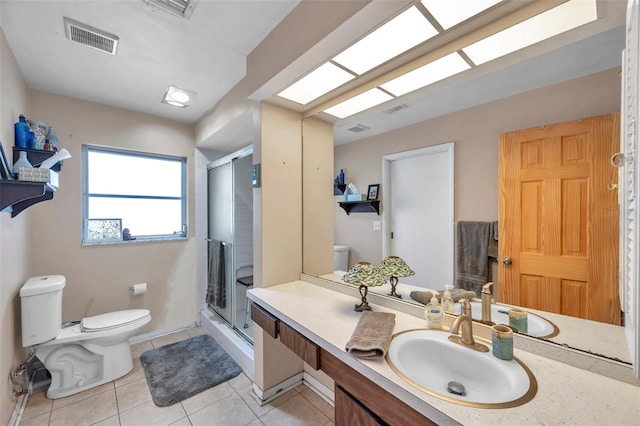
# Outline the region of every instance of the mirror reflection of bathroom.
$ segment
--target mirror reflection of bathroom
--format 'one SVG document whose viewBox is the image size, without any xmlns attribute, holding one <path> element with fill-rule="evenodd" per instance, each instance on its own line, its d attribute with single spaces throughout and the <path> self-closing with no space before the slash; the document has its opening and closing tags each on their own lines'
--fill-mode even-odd
<svg viewBox="0 0 640 426">
<path fill-rule="evenodd" d="M 253 285 L 253 199 L 251 178 L 252 162 L 252 148 L 247 148 L 208 164 L 207 168 L 208 196 L 208 216 L 207 285 L 206 300 L 208 308 L 215 313 L 243 337 L 249 341 L 253 342 L 253 323 L 250 319 L 250 306 L 246 293 Z"/>
</svg>

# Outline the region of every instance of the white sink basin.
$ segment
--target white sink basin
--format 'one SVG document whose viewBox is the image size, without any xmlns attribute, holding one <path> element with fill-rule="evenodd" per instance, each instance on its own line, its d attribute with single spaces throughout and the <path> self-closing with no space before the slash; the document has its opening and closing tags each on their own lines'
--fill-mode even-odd
<svg viewBox="0 0 640 426">
<path fill-rule="evenodd" d="M 553 323 L 539 316 L 529 312 L 527 316 L 527 325 L 528 329 L 526 334 L 537 337 L 552 337 L 558 334 L 558 329 Z M 505 305 L 491 304 L 491 321 L 497 324 L 502 324 L 509 325 L 509 320 L 508 311 L 510 307 Z M 482 304 L 479 302 L 475 302 L 471 302 L 472 310 L 472 318 L 480 321 L 482 317 Z M 460 303 L 455 303 L 456 314 L 460 315 L 461 310 Z"/>
<path fill-rule="evenodd" d="M 499 359 L 492 355 L 491 351 L 482 353 L 448 340 L 449 332 L 422 329 L 403 332 L 394 336 L 390 344 L 386 359 L 393 370 L 406 381 L 415 387 L 437 397 L 460 404 L 483 408 L 506 408 L 523 404 L 531 400 L 537 391 L 537 383 L 532 373 L 516 359 L 509 361 Z M 458 395 L 449 391 L 449 387 L 455 392 L 457 387 L 450 382 L 457 382 L 464 387 L 465 395 Z"/>
</svg>

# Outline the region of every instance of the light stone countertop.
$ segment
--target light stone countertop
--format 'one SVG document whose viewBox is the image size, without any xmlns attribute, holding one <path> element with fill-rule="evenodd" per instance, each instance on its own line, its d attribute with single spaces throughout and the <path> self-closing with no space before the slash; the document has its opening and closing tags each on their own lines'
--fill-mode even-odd
<svg viewBox="0 0 640 426">
<path fill-rule="evenodd" d="M 308 338 L 418 411 L 440 424 L 460 422 L 465 425 L 487 425 L 491 424 L 530 425 L 536 424 L 553 425 L 638 425 L 640 420 L 640 387 L 619 381 L 515 348 L 514 353 L 533 373 L 538 383 L 538 392 L 532 401 L 518 407 L 503 409 L 483 409 L 468 407 L 445 401 L 414 388 L 395 374 L 384 360 L 365 361 L 351 356 L 344 349 L 361 315 L 352 309 L 359 299 L 303 281 L 296 281 L 267 288 L 255 288 L 249 291 L 250 298 Z M 410 329 L 425 328 L 426 320 L 414 316 L 372 304 L 374 311 L 396 313 L 395 333 Z"/>
</svg>

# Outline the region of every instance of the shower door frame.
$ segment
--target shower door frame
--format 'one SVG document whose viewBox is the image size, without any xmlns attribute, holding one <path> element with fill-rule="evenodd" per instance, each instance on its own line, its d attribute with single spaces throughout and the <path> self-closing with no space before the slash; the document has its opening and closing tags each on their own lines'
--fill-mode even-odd
<svg viewBox="0 0 640 426">
<path fill-rule="evenodd" d="M 210 237 L 209 222 L 209 173 L 212 169 L 229 164 L 230 168 L 231 197 L 229 201 L 231 206 L 231 241 L 225 241 L 225 270 L 225 281 L 225 287 L 227 284 L 227 279 L 230 275 L 230 287 L 231 297 L 227 296 L 227 301 L 231 310 L 230 321 L 219 312 L 216 307 L 207 303 L 207 308 L 218 316 L 243 338 L 253 343 L 253 337 L 249 335 L 241 329 L 237 313 L 237 286 L 236 250 L 235 195 L 234 191 L 235 187 L 234 162 L 239 159 L 253 155 L 253 146 L 251 145 L 226 156 L 208 163 L 206 167 L 207 173 L 207 241 Z M 209 272 L 209 266 L 207 261 L 207 277 Z M 228 264 L 232 264 L 232 268 L 226 268 Z M 244 322 L 244 317 L 240 319 Z"/>
</svg>

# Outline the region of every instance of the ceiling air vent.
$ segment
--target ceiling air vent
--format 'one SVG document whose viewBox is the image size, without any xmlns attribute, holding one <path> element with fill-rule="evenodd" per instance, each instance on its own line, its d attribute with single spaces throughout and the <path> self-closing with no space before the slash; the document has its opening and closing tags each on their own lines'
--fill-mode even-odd
<svg viewBox="0 0 640 426">
<path fill-rule="evenodd" d="M 408 108 L 408 105 L 404 104 L 400 104 L 400 105 L 395 106 L 384 111 L 383 112 L 387 114 L 393 114 L 401 110 Z"/>
<path fill-rule="evenodd" d="M 91 48 L 115 55 L 119 39 L 118 37 L 103 31 L 64 17 L 65 32 L 68 39 L 78 42 Z"/>
<path fill-rule="evenodd" d="M 168 12 L 172 13 L 185 18 L 189 18 L 192 14 L 196 4 L 199 0 L 142 0 L 147 4 L 152 6 L 156 6 L 161 9 Z"/>
<path fill-rule="evenodd" d="M 359 124 L 357 124 L 357 125 L 347 129 L 347 130 L 352 132 L 357 133 L 370 129 L 369 127 Z"/>
</svg>

